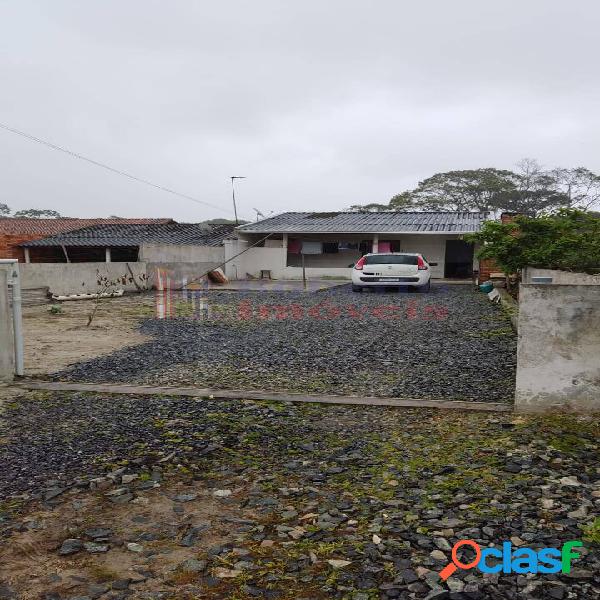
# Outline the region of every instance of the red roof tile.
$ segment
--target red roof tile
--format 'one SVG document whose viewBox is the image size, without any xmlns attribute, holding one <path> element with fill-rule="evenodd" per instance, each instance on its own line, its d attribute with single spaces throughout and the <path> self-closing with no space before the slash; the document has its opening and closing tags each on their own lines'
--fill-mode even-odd
<svg viewBox="0 0 600 600">
<path fill-rule="evenodd" d="M 36 237 L 44 237 L 78 229 L 90 226 L 106 224 L 150 224 L 173 223 L 173 219 L 167 218 L 52 218 L 45 219 L 27 218 L 0 218 L 0 236 L 5 235 L 20 235 Z"/>
</svg>

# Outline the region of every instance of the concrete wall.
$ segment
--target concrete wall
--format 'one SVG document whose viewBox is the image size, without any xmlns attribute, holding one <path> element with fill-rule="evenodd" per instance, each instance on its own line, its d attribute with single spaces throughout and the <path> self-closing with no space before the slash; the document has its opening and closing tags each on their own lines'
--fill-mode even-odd
<svg viewBox="0 0 600 600">
<path fill-rule="evenodd" d="M 129 281 L 130 275 L 127 265 L 131 268 L 137 282 L 142 287 L 150 287 L 156 283 L 156 269 L 160 268 L 169 273 L 172 282 L 178 288 L 184 278 L 189 281 L 216 267 L 224 262 L 225 252 L 223 247 L 156 244 L 144 244 L 140 249 L 140 261 L 127 263 L 116 262 L 112 263 L 101 262 L 79 263 L 20 263 L 23 289 L 30 289 L 48 287 L 51 293 L 59 295 L 66 295 L 82 293 L 96 293 L 98 289 L 98 271 L 112 281 L 127 276 L 126 284 L 119 283 L 117 288 L 127 291 L 137 291 L 137 286 Z M 144 283 L 146 276 L 148 280 Z"/>
<path fill-rule="evenodd" d="M 184 283 L 188 284 L 198 281 L 206 272 L 215 268 L 223 261 L 209 263 L 189 262 L 149 262 L 146 267 L 148 278 L 148 285 L 153 288 L 157 289 L 158 279 L 157 270 L 160 269 L 164 287 L 164 280 L 165 276 L 169 276 L 171 289 L 180 289 Z"/>
<path fill-rule="evenodd" d="M 146 264 L 137 262 L 125 263 L 101 263 L 19 263 L 22 288 L 29 289 L 43 287 L 48 287 L 51 293 L 62 295 L 85 293 L 98 293 L 98 271 L 101 275 L 105 275 L 112 281 L 124 276 L 131 277 L 126 265 L 129 264 L 137 280 L 142 285 L 140 276 L 146 277 Z M 137 291 L 136 286 L 127 280 L 125 284 L 119 283 L 118 288 L 128 291 Z"/>
<path fill-rule="evenodd" d="M 7 280 L 8 271 L 4 268 L 0 270 L 0 381 L 12 381 L 14 372 L 14 340 L 13 336 L 11 312 L 9 304 L 9 300 Z"/>
<path fill-rule="evenodd" d="M 552 277 L 552 284 L 596 285 L 600 285 L 600 275 L 591 275 L 584 273 L 573 272 L 558 270 L 545 269 L 530 267 L 526 267 L 522 273 L 522 283 L 532 283 L 532 277 Z"/>
<path fill-rule="evenodd" d="M 519 298 L 519 327 L 515 409 L 522 412 L 539 412 L 565 410 L 572 411 L 600 411 L 600 286 L 579 285 L 521 284 Z"/>
<path fill-rule="evenodd" d="M 156 263 L 222 263 L 225 257 L 224 248 L 220 246 L 173 245 L 171 244 L 144 244 L 140 245 L 139 262 Z"/>
</svg>

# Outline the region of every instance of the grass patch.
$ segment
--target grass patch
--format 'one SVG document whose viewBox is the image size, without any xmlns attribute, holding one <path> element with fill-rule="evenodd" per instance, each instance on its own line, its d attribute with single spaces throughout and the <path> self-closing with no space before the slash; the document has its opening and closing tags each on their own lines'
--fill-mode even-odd
<svg viewBox="0 0 600 600">
<path fill-rule="evenodd" d="M 585 541 L 591 542 L 595 544 L 600 544 L 600 517 L 597 517 L 590 525 L 583 527 L 583 537 Z"/>
<path fill-rule="evenodd" d="M 116 572 L 102 565 L 95 564 L 88 566 L 88 571 L 93 579 L 99 582 L 104 583 L 115 580 L 119 578 L 119 574 Z"/>
</svg>

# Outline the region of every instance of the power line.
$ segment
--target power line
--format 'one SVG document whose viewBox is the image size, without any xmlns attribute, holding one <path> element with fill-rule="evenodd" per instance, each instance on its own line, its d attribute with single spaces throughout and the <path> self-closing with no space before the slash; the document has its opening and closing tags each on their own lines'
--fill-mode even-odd
<svg viewBox="0 0 600 600">
<path fill-rule="evenodd" d="M 187 199 L 192 201 L 230 214 L 230 211 L 220 206 L 214 205 L 209 203 L 160 185 L 154 183 L 148 180 L 137 177 L 131 174 L 85 156 L 32 135 L 0 123 L 0 128 L 12 133 L 66 154 L 125 177 L 179 197 Z"/>
</svg>

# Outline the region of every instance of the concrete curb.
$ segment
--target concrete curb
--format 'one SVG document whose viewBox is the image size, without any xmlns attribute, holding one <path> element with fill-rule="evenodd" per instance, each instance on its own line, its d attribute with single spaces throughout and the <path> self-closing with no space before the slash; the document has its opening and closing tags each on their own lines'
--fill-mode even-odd
<svg viewBox="0 0 600 600">
<path fill-rule="evenodd" d="M 493 412 L 513 412 L 513 405 L 506 403 L 491 403 L 462 401 L 414 399 L 379 397 L 344 396 L 328 395 L 308 395 L 260 391 L 224 390 L 201 388 L 108 384 L 57 382 L 23 380 L 12 384 L 16 387 L 31 390 L 94 392 L 99 393 L 141 395 L 167 395 L 200 398 L 212 396 L 216 399 L 231 400 L 257 400 L 368 406 L 377 406 L 407 408 L 428 408 L 452 410 L 463 410 Z"/>
<path fill-rule="evenodd" d="M 498 290 L 500 297 L 501 304 L 505 307 L 510 316 L 511 324 L 515 332 L 518 332 L 518 320 L 519 306 L 515 299 L 510 295 L 506 289 L 500 288 Z"/>
</svg>

